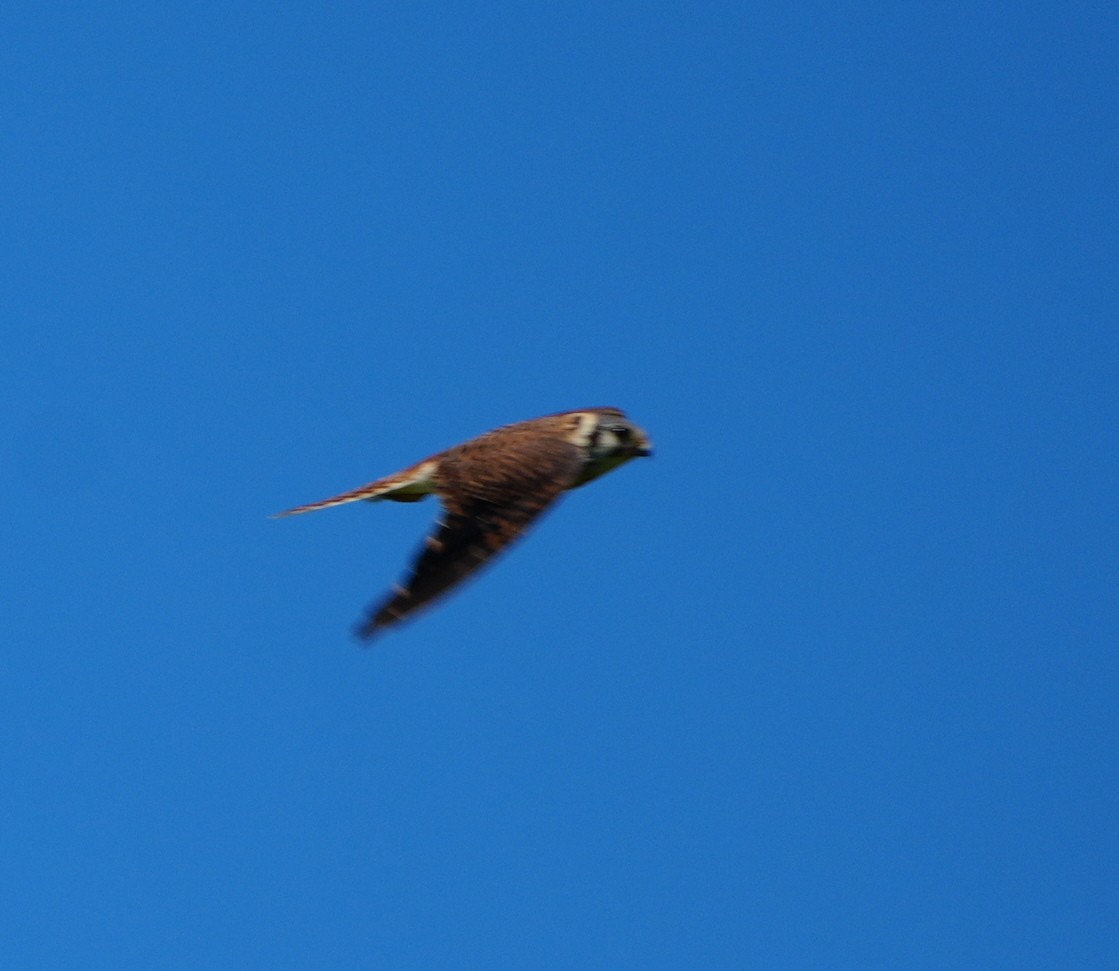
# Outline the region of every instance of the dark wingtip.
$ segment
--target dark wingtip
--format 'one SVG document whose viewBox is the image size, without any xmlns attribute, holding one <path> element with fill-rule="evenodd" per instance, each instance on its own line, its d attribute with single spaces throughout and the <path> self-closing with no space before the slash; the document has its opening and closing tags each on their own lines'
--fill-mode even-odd
<svg viewBox="0 0 1119 971">
<path fill-rule="evenodd" d="M 361 643 L 361 647 L 367 647 L 386 630 L 397 623 L 400 618 L 395 614 L 389 614 L 383 609 L 376 613 L 372 613 L 353 628 L 353 634 Z"/>
<path fill-rule="evenodd" d="M 360 622 L 353 627 L 353 635 L 359 642 L 361 647 L 369 647 L 375 638 L 380 634 L 384 627 L 384 623 L 378 622 L 378 618 L 370 616 Z"/>
</svg>

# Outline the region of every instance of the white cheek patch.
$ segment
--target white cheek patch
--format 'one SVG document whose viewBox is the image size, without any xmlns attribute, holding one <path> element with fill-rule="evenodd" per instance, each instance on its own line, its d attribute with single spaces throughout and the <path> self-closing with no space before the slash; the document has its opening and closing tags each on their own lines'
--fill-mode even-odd
<svg viewBox="0 0 1119 971">
<path fill-rule="evenodd" d="M 614 432 L 604 430 L 600 432 L 598 446 L 598 451 L 605 453 L 611 453 L 619 447 L 620 443 L 619 438 Z"/>
<path fill-rule="evenodd" d="M 582 448 L 589 448 L 592 436 L 598 424 L 598 416 L 592 413 L 579 414 L 579 423 L 575 432 L 575 444 Z"/>
</svg>

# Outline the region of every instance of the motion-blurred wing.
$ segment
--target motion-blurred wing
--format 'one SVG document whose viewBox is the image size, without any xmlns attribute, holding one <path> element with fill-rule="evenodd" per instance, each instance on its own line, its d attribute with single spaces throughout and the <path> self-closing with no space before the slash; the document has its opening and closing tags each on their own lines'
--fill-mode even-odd
<svg viewBox="0 0 1119 971">
<path fill-rule="evenodd" d="M 522 535 L 530 524 L 573 483 L 584 462 L 581 449 L 557 439 L 504 441 L 500 450 L 483 440 L 467 443 L 444 454 L 435 478 L 435 490 L 446 506 L 434 532 L 423 543 L 404 585 L 394 587 L 389 597 L 370 612 L 369 619 L 357 629 L 358 636 L 367 639 L 435 601 Z"/>
</svg>

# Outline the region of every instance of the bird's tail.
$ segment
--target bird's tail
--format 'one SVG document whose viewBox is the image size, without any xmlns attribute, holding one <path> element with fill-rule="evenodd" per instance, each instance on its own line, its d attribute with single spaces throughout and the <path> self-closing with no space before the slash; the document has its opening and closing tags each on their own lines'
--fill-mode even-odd
<svg viewBox="0 0 1119 971">
<path fill-rule="evenodd" d="M 413 502 L 421 500 L 434 491 L 432 476 L 436 467 L 435 459 L 428 459 L 402 472 L 371 482 L 352 490 L 325 499 L 295 507 L 276 514 L 272 518 L 280 518 L 304 513 L 362 500 L 378 500 L 382 499 L 404 502 Z"/>
</svg>

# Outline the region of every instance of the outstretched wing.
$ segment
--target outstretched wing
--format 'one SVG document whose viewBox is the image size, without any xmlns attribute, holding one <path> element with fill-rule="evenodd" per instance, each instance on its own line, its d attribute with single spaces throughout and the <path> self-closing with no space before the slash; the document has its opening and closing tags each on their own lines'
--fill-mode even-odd
<svg viewBox="0 0 1119 971">
<path fill-rule="evenodd" d="M 298 506 L 277 514 L 272 518 L 279 518 L 327 508 L 355 501 L 384 499 L 406 502 L 419 501 L 434 491 L 433 475 L 438 464 L 438 455 L 400 472 L 377 480 L 344 493 L 318 501 Z"/>
<path fill-rule="evenodd" d="M 436 600 L 521 536 L 530 524 L 572 484 L 584 464 L 583 451 L 565 441 L 517 435 L 478 439 L 445 452 L 435 476 L 435 489 L 445 507 L 433 533 L 424 542 L 403 585 L 395 586 L 391 594 L 371 611 L 368 619 L 356 629 L 359 637 L 369 638 Z"/>
</svg>

